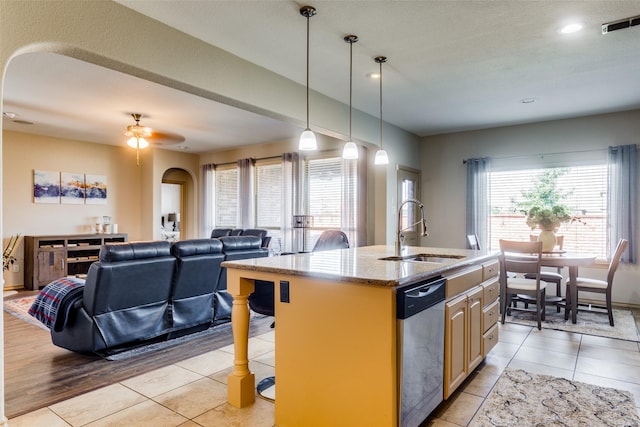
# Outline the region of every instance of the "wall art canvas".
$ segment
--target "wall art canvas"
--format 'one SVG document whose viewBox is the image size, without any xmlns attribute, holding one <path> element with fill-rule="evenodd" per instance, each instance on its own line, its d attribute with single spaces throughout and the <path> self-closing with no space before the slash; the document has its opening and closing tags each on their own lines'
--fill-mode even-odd
<svg viewBox="0 0 640 427">
<path fill-rule="evenodd" d="M 60 203 L 60 173 L 57 171 L 50 171 L 34 170 L 33 193 L 34 199 L 34 203 L 46 203 L 50 204 L 54 203 L 56 204 Z"/>
<path fill-rule="evenodd" d="M 85 204 L 85 176 L 81 173 L 73 173 L 61 172 L 61 203 L 70 204 Z"/>
<path fill-rule="evenodd" d="M 85 179 L 85 203 L 87 204 L 98 205 L 107 203 L 107 177 L 102 175 L 85 174 Z"/>
</svg>

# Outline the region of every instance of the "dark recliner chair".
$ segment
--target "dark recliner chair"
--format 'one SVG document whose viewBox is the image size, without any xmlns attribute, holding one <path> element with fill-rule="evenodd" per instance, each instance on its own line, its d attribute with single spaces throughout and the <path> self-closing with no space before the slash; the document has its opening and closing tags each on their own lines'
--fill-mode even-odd
<svg viewBox="0 0 640 427">
<path fill-rule="evenodd" d="M 206 329 L 212 324 L 214 316 L 214 305 L 213 301 L 222 268 L 221 264 L 224 258 L 222 241 L 215 239 L 196 239 L 175 242 L 171 248 L 171 254 L 177 258 L 177 266 L 174 277 L 172 288 L 171 314 L 173 335 L 179 335 L 174 332 L 184 330 L 190 333 L 198 329 Z"/>
<path fill-rule="evenodd" d="M 259 236 L 227 236 L 219 238 L 223 246 L 223 252 L 225 256 L 225 261 L 229 261 L 268 256 L 268 250 L 262 247 L 262 241 Z M 220 273 L 217 290 L 214 296 L 214 324 L 228 321 L 231 317 L 231 310 L 233 299 L 231 295 L 227 291 L 227 278 L 226 269 L 223 268 Z"/>
<path fill-rule="evenodd" d="M 210 238 L 217 238 L 230 235 L 232 229 L 226 228 L 217 228 L 212 230 Z"/>
<path fill-rule="evenodd" d="M 81 299 L 76 302 L 70 310 L 62 326 L 51 330 L 52 342 L 56 345 L 77 352 L 95 352 L 109 348 L 114 348 L 165 335 L 170 330 L 169 303 L 173 275 L 177 259 L 170 254 L 170 243 L 166 241 L 152 242 L 116 243 L 102 246 L 99 255 L 99 260 L 90 266 Z"/>
<path fill-rule="evenodd" d="M 268 232 L 268 230 L 264 229 L 244 229 L 242 235 L 252 235 L 260 237 L 262 241 L 262 247 L 264 248 L 268 248 L 271 238 L 270 236 L 267 236 Z"/>
</svg>

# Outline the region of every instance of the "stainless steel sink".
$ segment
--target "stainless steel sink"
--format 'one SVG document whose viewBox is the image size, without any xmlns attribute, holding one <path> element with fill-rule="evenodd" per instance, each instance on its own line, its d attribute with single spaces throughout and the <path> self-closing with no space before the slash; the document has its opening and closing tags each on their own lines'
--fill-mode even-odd
<svg viewBox="0 0 640 427">
<path fill-rule="evenodd" d="M 380 260 L 391 261 L 397 261 L 416 262 L 438 264 L 446 264 L 451 263 L 459 259 L 466 258 L 462 255 L 436 254 L 412 254 L 414 255 L 396 256 L 391 256 L 380 258 Z"/>
</svg>

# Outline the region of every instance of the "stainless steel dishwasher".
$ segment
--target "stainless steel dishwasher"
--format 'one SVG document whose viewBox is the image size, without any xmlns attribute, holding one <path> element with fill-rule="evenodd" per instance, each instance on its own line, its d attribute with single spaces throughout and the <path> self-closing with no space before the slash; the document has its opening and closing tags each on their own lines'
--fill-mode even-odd
<svg viewBox="0 0 640 427">
<path fill-rule="evenodd" d="M 432 279 L 397 289 L 397 303 L 398 377 L 400 382 L 398 386 L 398 395 L 399 414 L 398 427 L 418 427 L 443 400 L 444 324 L 445 279 L 440 278 Z"/>
</svg>

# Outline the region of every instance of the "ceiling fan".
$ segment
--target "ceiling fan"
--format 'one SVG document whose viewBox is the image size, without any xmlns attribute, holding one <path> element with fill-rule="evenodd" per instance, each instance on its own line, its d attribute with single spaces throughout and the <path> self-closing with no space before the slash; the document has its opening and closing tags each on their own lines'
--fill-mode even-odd
<svg viewBox="0 0 640 427">
<path fill-rule="evenodd" d="M 136 149 L 137 165 L 139 165 L 139 150 L 146 148 L 150 145 L 159 146 L 159 147 L 176 145 L 185 141 L 185 137 L 179 134 L 157 131 L 145 126 L 140 125 L 140 120 L 142 119 L 143 115 L 139 113 L 131 113 L 131 115 L 135 121 L 135 125 L 131 125 L 127 126 L 127 130 L 124 134 L 130 138 L 127 142 L 128 145 Z"/>
<path fill-rule="evenodd" d="M 185 141 L 185 137 L 178 134 L 156 130 L 140 125 L 140 120 L 144 117 L 143 114 L 137 113 L 130 113 L 136 123 L 135 125 L 128 125 L 125 135 L 134 138 L 138 137 L 143 138 L 150 144 L 154 145 L 163 146 L 177 145 Z M 141 140 L 140 148 L 146 148 L 148 144 L 143 147 L 144 144 Z M 135 148 L 135 139 L 133 144 L 128 144 Z"/>
</svg>

